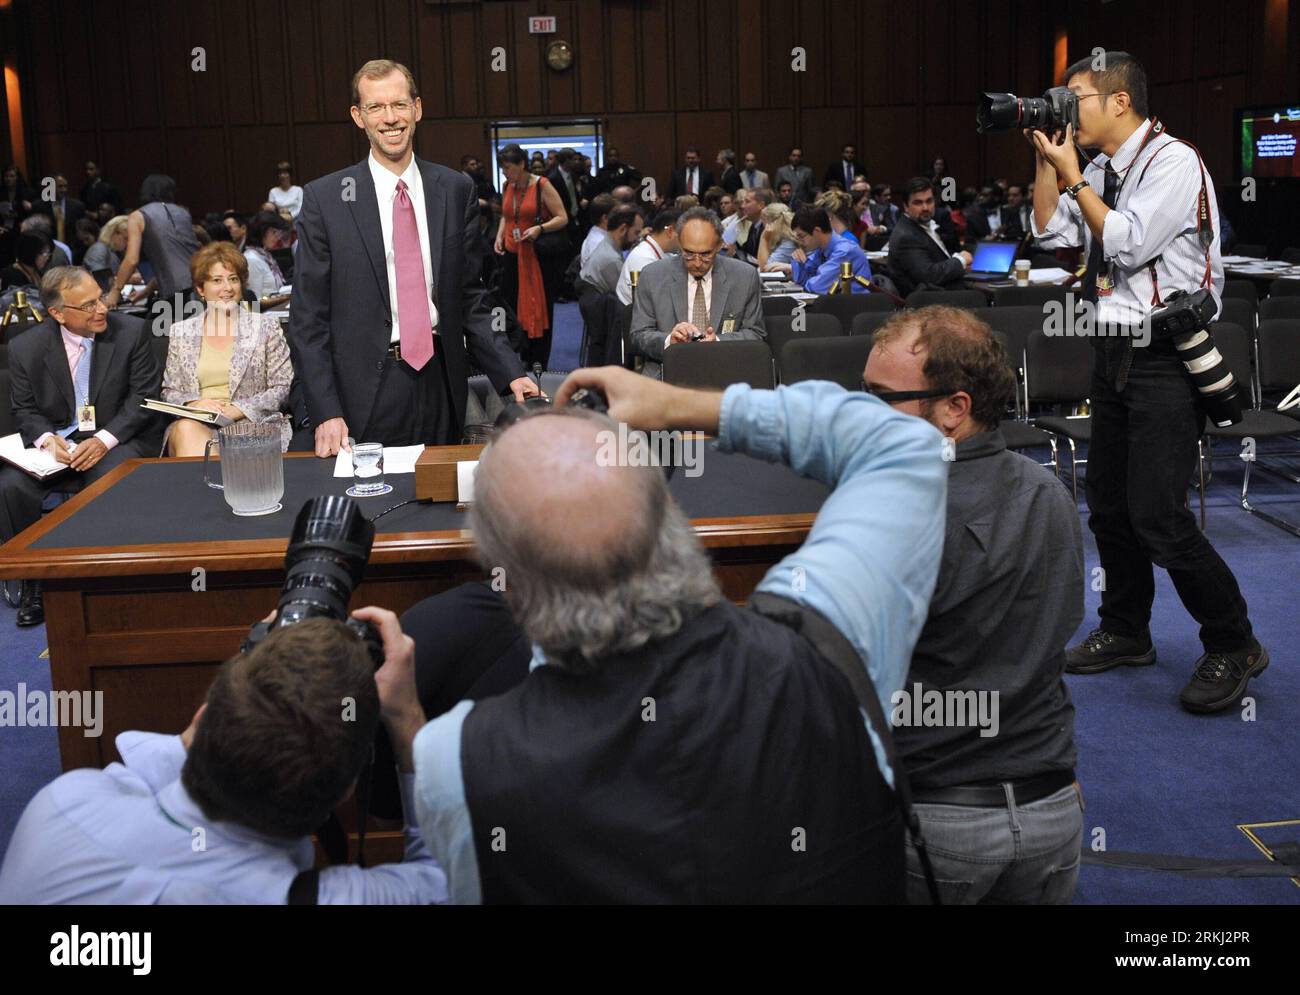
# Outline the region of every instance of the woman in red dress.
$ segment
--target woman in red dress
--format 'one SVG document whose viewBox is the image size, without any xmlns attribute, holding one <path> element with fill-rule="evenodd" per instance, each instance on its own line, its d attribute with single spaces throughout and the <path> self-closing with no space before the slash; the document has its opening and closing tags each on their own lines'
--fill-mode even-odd
<svg viewBox="0 0 1300 995">
<path fill-rule="evenodd" d="M 528 172 L 526 155 L 520 146 L 512 144 L 502 149 L 497 161 L 507 180 L 502 196 L 502 214 L 494 248 L 502 260 L 501 294 L 504 300 L 514 305 L 518 321 L 527 334 L 527 342 L 520 354 L 527 369 L 538 363 L 547 370 L 551 345 L 551 318 L 552 302 L 547 298 L 541 268 L 535 249 L 536 239 L 545 232 L 567 230 L 568 218 L 559 194 L 547 180 Z"/>
</svg>

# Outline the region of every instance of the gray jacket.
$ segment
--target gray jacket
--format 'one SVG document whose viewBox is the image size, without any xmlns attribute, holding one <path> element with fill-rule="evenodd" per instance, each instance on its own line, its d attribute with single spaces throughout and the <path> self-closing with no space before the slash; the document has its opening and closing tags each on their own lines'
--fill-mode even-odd
<svg viewBox="0 0 1300 995">
<path fill-rule="evenodd" d="M 641 270 L 635 296 L 630 331 L 632 340 L 646 358 L 644 374 L 660 378 L 665 341 L 676 324 L 690 320 L 687 298 L 688 274 L 681 256 L 670 256 L 652 263 Z M 760 280 L 756 268 L 720 254 L 714 259 L 709 321 L 719 340 L 767 340 L 761 304 Z M 723 331 L 728 321 L 734 321 L 733 331 Z"/>
</svg>

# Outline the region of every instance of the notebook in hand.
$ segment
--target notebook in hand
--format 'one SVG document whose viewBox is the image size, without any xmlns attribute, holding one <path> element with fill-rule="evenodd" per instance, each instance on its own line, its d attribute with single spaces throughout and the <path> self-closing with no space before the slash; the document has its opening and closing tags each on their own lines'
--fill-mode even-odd
<svg viewBox="0 0 1300 995">
<path fill-rule="evenodd" d="M 142 402 L 141 406 L 147 409 L 174 416 L 188 418 L 211 425 L 218 424 L 222 416 L 217 412 L 174 404 L 159 400 L 147 399 Z"/>
<path fill-rule="evenodd" d="M 39 479 L 44 479 L 68 469 L 67 465 L 59 462 L 52 456 L 43 450 L 24 447 L 19 432 L 0 438 L 0 458 Z"/>
</svg>

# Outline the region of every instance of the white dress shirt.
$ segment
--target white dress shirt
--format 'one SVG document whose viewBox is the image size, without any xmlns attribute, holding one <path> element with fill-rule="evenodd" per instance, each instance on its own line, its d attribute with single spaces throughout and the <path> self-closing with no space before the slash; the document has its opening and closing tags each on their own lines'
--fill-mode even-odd
<svg viewBox="0 0 1300 995">
<path fill-rule="evenodd" d="M 1112 266 L 1115 282 L 1113 293 L 1098 298 L 1097 319 L 1112 325 L 1136 325 L 1152 310 L 1153 286 L 1148 265 L 1153 258 L 1162 300 L 1175 290 L 1194 291 L 1201 286 L 1206 267 L 1206 254 L 1195 232 L 1201 173 L 1196 152 L 1162 132 L 1137 154 L 1150 123 L 1146 119 L 1117 151 L 1112 160 L 1100 152 L 1084 171 L 1084 178 L 1100 198 L 1104 193 L 1104 166 L 1111 161 L 1122 182 L 1115 206 L 1105 217 L 1103 232 L 1103 256 Z M 1063 194 L 1045 229 L 1040 230 L 1033 219 L 1033 233 L 1043 249 L 1082 245 L 1084 260 L 1089 255 L 1092 236 L 1076 200 Z M 1212 178 L 1207 170 L 1205 176 L 1210 218 L 1216 222 L 1209 254 L 1211 271 L 1210 290 L 1217 306 L 1221 306 L 1220 290 L 1224 277 L 1220 251 L 1217 200 Z M 1149 162 L 1145 177 L 1140 176 Z"/>
<path fill-rule="evenodd" d="M 367 161 L 375 186 L 386 262 L 392 325 L 390 343 L 400 343 L 400 335 L 395 260 L 393 248 L 393 214 L 398 180 L 404 181 L 416 217 L 432 328 L 437 330 L 438 312 L 432 298 L 433 288 L 428 226 L 422 178 L 414 156 L 400 177 L 379 163 L 372 152 Z"/>
<path fill-rule="evenodd" d="M 639 273 L 644 267 L 670 254 L 662 251 L 652 237 L 648 236 L 632 249 L 624 261 L 616 289 L 617 298 L 625 305 L 632 305 L 631 274 L 635 272 Z"/>
<path fill-rule="evenodd" d="M 296 218 L 301 209 L 303 201 L 303 190 L 301 186 L 291 185 L 289 189 L 285 190 L 278 186 L 270 188 L 267 200 L 275 205 L 277 209 L 288 209 L 292 217 Z"/>
</svg>

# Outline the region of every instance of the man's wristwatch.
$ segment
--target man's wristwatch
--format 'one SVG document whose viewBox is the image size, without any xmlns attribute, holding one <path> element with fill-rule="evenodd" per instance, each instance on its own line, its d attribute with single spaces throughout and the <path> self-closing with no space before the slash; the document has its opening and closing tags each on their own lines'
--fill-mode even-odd
<svg viewBox="0 0 1300 995">
<path fill-rule="evenodd" d="M 1078 195 L 1081 189 L 1088 185 L 1086 180 L 1082 180 L 1066 188 L 1064 192 L 1077 201 Z"/>
</svg>

